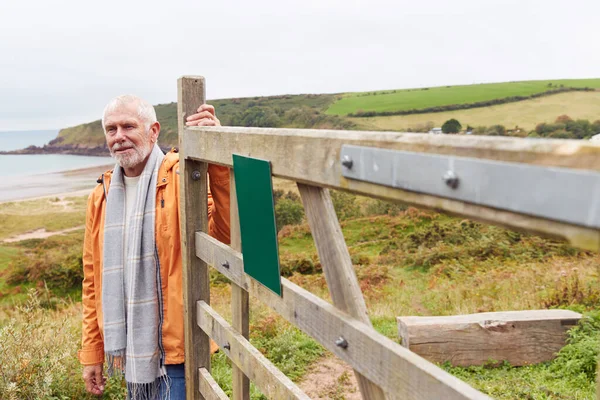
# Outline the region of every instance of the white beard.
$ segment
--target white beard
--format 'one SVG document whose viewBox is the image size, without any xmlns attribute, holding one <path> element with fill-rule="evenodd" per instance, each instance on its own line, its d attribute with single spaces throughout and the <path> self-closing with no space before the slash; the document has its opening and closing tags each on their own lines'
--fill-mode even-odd
<svg viewBox="0 0 600 400">
<path fill-rule="evenodd" d="M 148 143 L 145 143 L 140 146 L 135 146 L 130 142 L 126 142 L 124 143 L 116 143 L 110 150 L 111 155 L 117 162 L 122 168 L 131 168 L 143 162 L 149 154 L 151 150 L 150 146 L 148 146 Z M 114 152 L 118 149 L 132 147 L 133 153 L 120 154 Z"/>
</svg>

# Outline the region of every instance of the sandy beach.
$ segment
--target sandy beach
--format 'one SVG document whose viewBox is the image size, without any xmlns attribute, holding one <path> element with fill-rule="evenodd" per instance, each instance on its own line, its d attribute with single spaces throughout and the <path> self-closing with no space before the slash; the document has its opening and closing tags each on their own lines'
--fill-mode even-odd
<svg viewBox="0 0 600 400">
<path fill-rule="evenodd" d="M 113 168 L 114 164 L 43 174 L 27 176 L 3 177 L 0 181 L 0 203 L 31 200 L 42 198 L 56 197 L 83 196 L 89 194 L 92 189 L 97 185 L 97 179 L 105 172 Z"/>
</svg>

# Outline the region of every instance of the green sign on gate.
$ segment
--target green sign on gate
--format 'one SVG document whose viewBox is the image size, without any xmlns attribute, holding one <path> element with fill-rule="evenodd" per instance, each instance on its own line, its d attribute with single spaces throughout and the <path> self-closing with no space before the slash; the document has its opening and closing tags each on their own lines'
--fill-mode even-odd
<svg viewBox="0 0 600 400">
<path fill-rule="evenodd" d="M 281 296 L 281 280 L 273 196 L 271 166 L 268 161 L 233 154 L 233 161 L 240 225 L 242 248 L 245 272 L 274 292 Z"/>
</svg>

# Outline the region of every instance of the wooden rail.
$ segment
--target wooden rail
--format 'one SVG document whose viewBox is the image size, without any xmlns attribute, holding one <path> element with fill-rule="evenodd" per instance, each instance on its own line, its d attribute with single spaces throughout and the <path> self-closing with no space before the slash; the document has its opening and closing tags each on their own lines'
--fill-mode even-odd
<svg viewBox="0 0 600 400">
<path fill-rule="evenodd" d="M 413 191 L 403 190 L 365 181 L 344 178 L 340 161 L 342 145 L 349 145 L 487 160 L 600 173 L 600 146 L 578 141 L 551 140 L 535 141 L 483 137 L 435 136 L 399 133 L 215 127 L 208 128 L 186 127 L 182 124 L 186 114 L 197 107 L 204 98 L 204 80 L 199 77 L 186 77 L 179 80 L 179 127 L 182 174 L 182 230 L 184 262 L 184 299 L 186 314 L 186 378 L 188 382 L 187 399 L 222 399 L 224 395 L 211 377 L 208 336 L 217 342 L 233 363 L 233 399 L 248 399 L 248 377 L 270 399 L 308 398 L 301 390 L 278 370 L 248 342 L 248 295 L 252 295 L 350 365 L 357 376 L 362 396 L 366 399 L 485 399 L 489 398 L 443 370 L 375 331 L 371 325 L 365 304 L 327 188 L 333 188 L 392 201 L 398 201 L 520 230 L 565 239 L 577 247 L 596 251 L 600 249 L 600 231 L 591 225 L 565 222 L 561 218 L 543 217 Z M 299 189 L 333 303 L 329 303 L 283 278 L 282 297 L 278 296 L 245 273 L 237 216 L 237 200 L 232 179 L 232 246 L 222 244 L 206 234 L 206 183 L 206 163 L 214 163 L 232 168 L 232 154 L 264 159 L 271 161 L 273 175 L 298 182 Z M 232 281 L 232 300 L 233 322 L 231 326 L 210 307 L 207 265 L 216 269 Z"/>
<path fill-rule="evenodd" d="M 596 229 L 478 205 L 431 195 L 397 189 L 366 182 L 344 179 L 339 155 L 343 144 L 435 154 L 458 156 L 549 167 L 563 167 L 578 170 L 600 172 L 600 145 L 587 142 L 571 140 L 530 140 L 494 137 L 446 135 L 430 135 L 408 133 L 254 128 L 213 127 L 207 128 L 190 127 L 181 132 L 186 153 L 190 158 L 228 166 L 232 165 L 232 153 L 271 160 L 273 175 L 311 185 L 344 190 L 371 197 L 401 202 L 520 230 L 568 240 L 573 246 L 596 251 L 600 250 L 600 232 Z"/>
</svg>

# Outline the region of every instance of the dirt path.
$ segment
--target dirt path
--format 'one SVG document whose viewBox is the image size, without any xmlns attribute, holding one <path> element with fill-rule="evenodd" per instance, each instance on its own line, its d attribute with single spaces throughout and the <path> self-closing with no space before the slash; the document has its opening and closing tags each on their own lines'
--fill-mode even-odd
<svg viewBox="0 0 600 400">
<path fill-rule="evenodd" d="M 354 373 L 350 366 L 345 363 L 334 356 L 329 356 L 320 360 L 311 366 L 307 374 L 299 385 L 302 390 L 311 398 L 317 400 L 361 400 L 361 396 Z"/>
<path fill-rule="evenodd" d="M 3 240 L 2 243 L 10 243 L 17 242 L 30 239 L 44 239 L 56 235 L 64 234 L 78 230 L 84 229 L 86 227 L 82 225 L 77 227 L 56 231 L 49 232 L 44 229 L 39 229 L 29 232 L 14 236 Z"/>
</svg>

